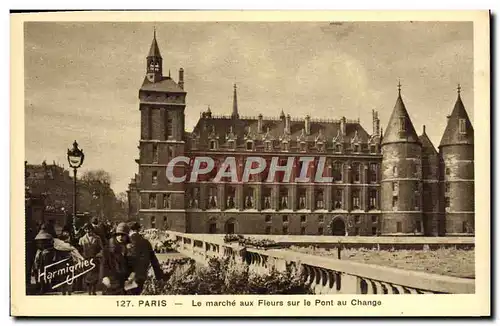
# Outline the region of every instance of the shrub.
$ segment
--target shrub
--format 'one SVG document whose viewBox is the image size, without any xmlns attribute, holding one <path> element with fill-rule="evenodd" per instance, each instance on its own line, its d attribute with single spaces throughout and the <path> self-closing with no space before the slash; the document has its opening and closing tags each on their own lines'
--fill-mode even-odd
<svg viewBox="0 0 500 326">
<path fill-rule="evenodd" d="M 173 264 L 163 266 L 164 268 L 168 267 L 168 280 L 155 280 L 151 275 L 146 282 L 143 293 L 145 295 L 192 295 L 196 294 L 200 295 L 209 294 L 312 294 L 311 289 L 305 284 L 305 280 L 297 271 L 290 268 L 283 272 L 280 272 L 273 268 L 265 274 L 257 274 L 249 269 L 248 265 L 243 264 L 239 264 L 229 259 L 221 260 L 223 259 L 212 258 L 209 262 L 207 267 L 196 266 L 193 261 L 185 262 L 177 262 Z"/>
</svg>

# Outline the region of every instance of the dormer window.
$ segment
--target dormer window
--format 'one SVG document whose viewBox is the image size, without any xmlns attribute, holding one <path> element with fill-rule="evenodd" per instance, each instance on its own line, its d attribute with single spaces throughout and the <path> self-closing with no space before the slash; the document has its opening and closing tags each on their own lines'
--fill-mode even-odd
<svg viewBox="0 0 500 326">
<path fill-rule="evenodd" d="M 353 146 L 353 150 L 355 153 L 359 153 L 359 148 L 361 147 L 357 144 L 354 144 Z"/>
<path fill-rule="evenodd" d="M 254 145 L 253 141 L 247 141 L 246 144 L 246 150 L 253 150 L 253 145 Z"/>
<path fill-rule="evenodd" d="M 283 142 L 282 145 L 282 150 L 285 151 L 289 151 L 289 143 L 287 142 Z"/>
<path fill-rule="evenodd" d="M 400 117 L 399 120 L 399 131 L 402 132 L 406 131 L 406 126 L 405 119 L 404 117 Z"/>
<path fill-rule="evenodd" d="M 325 150 L 325 144 L 321 142 L 322 143 L 317 143 L 317 148 L 319 152 L 324 152 Z"/>
<path fill-rule="evenodd" d="M 228 140 L 228 145 L 229 149 L 235 150 L 233 149 L 237 148 L 235 146 L 235 141 L 233 140 Z"/>
<path fill-rule="evenodd" d="M 215 140 L 211 140 L 210 143 L 210 150 L 216 150 L 217 148 L 217 141 Z"/>
<path fill-rule="evenodd" d="M 341 153 L 342 152 L 342 148 L 341 144 L 336 144 L 335 146 L 335 150 L 337 153 Z"/>
<path fill-rule="evenodd" d="M 265 150 L 268 151 L 272 151 L 272 145 L 271 141 L 266 141 L 265 144 Z"/>
<path fill-rule="evenodd" d="M 197 149 L 198 141 L 196 138 L 192 138 L 191 141 L 191 148 L 193 149 Z"/>
<path fill-rule="evenodd" d="M 300 150 L 301 152 L 305 152 L 306 150 L 306 144 L 305 142 L 301 142 L 300 145 Z"/>
<path fill-rule="evenodd" d="M 464 119 L 459 119 L 459 133 L 462 134 L 466 134 L 466 120 Z"/>
<path fill-rule="evenodd" d="M 376 153 L 376 146 L 375 145 L 371 145 L 370 148 L 370 153 L 372 153 L 372 154 Z"/>
</svg>

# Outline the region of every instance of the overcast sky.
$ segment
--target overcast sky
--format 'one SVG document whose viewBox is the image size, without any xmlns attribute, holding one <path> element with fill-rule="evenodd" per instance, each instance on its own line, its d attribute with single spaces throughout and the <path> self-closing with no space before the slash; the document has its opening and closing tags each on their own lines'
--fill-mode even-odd
<svg viewBox="0 0 500 326">
<path fill-rule="evenodd" d="M 140 114 L 138 108 L 138 91 L 145 73 L 145 59 L 151 43 L 154 25 L 157 30 L 157 39 L 163 59 L 164 75 L 171 69 L 172 76 L 177 81 L 180 66 L 185 69 L 185 88 L 187 92 L 186 129 L 191 131 L 201 112 L 209 105 L 214 113 L 230 114 L 232 107 L 232 84 L 237 83 L 240 115 L 257 115 L 260 111 L 266 116 L 278 116 L 281 109 L 295 117 L 310 115 L 314 117 L 359 119 L 368 133 L 372 132 L 371 109 L 379 110 L 381 125 L 384 129 L 397 97 L 397 82 L 401 79 L 403 99 L 417 132 L 421 133 L 424 123 L 428 135 L 437 148 L 446 124 L 446 118 L 455 104 L 457 83 L 462 84 L 462 98 L 473 123 L 473 23 L 393 23 L 322 23 L 43 23 L 25 23 L 25 85 L 26 159 L 29 163 L 58 162 L 67 166 L 66 151 L 76 138 L 86 155 L 82 171 L 101 168 L 112 173 L 112 187 L 117 192 L 125 191 L 131 178 L 137 171 L 138 144 L 140 133 Z"/>
</svg>

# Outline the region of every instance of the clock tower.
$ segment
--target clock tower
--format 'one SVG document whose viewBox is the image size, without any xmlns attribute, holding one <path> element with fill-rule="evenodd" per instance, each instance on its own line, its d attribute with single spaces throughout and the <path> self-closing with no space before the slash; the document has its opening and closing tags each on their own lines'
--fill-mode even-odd
<svg viewBox="0 0 500 326">
<path fill-rule="evenodd" d="M 174 157 L 184 155 L 185 147 L 185 122 L 184 115 L 186 95 L 184 88 L 184 70 L 179 68 L 179 78 L 177 82 L 170 76 L 162 76 L 163 63 L 156 37 L 156 30 L 146 61 L 147 65 L 145 77 L 139 92 L 139 108 L 141 115 L 141 128 L 139 146 L 139 159 L 135 161 L 139 164 L 138 182 L 136 179 L 139 208 L 138 214 L 140 222 L 145 228 L 169 229 L 182 232 L 186 231 L 184 204 L 184 183 L 170 183 L 166 175 L 167 164 Z M 174 173 L 182 175 L 184 167 L 176 166 Z"/>
</svg>

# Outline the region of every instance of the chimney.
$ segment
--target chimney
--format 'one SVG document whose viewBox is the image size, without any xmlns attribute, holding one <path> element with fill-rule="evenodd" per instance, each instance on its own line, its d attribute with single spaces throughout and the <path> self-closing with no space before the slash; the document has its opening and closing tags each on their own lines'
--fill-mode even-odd
<svg viewBox="0 0 500 326">
<path fill-rule="evenodd" d="M 258 116 L 258 126 L 257 124 L 258 133 L 262 133 L 263 131 L 263 116 L 264 115 L 260 114 Z"/>
<path fill-rule="evenodd" d="M 426 127 L 427 126 L 423 125 L 423 134 L 426 134 Z"/>
<path fill-rule="evenodd" d="M 179 80 L 178 84 L 181 89 L 184 89 L 184 70 L 185 69 L 181 68 L 179 70 Z"/>
<path fill-rule="evenodd" d="M 290 123 L 291 119 L 291 117 L 289 113 L 286 117 L 285 122 L 285 132 L 289 134 L 291 133 Z"/>
<path fill-rule="evenodd" d="M 342 136 L 346 136 L 346 118 L 344 117 L 342 117 L 340 123 L 340 128 Z"/>
<path fill-rule="evenodd" d="M 310 121 L 310 116 L 308 115 L 306 115 L 305 120 L 305 133 L 306 135 L 310 135 L 311 130 Z"/>
</svg>

